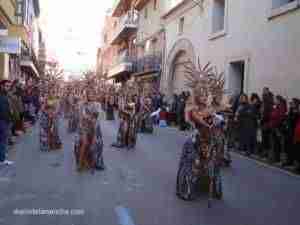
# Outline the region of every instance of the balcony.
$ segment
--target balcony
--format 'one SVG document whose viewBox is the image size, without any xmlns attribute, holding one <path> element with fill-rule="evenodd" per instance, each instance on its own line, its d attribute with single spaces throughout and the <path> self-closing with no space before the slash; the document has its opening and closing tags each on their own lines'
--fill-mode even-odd
<svg viewBox="0 0 300 225">
<path fill-rule="evenodd" d="M 116 60 L 115 62 L 109 71 L 108 70 L 107 78 L 110 79 L 119 75 L 125 75 L 125 76 L 129 74 L 133 71 L 133 58 L 130 56 L 129 55 L 127 50 L 125 51 L 123 51 Z"/>
<path fill-rule="evenodd" d="M 138 12 L 133 10 L 132 11 L 128 11 L 124 16 L 120 17 L 114 32 L 112 36 L 112 40 L 111 43 L 112 45 L 117 44 L 121 43 L 120 42 L 128 37 L 137 31 L 138 25 L 138 18 L 139 20 Z"/>
<path fill-rule="evenodd" d="M 143 56 L 144 57 L 139 58 L 134 62 L 133 71 L 135 75 L 135 76 L 144 75 L 152 73 L 156 73 L 160 71 L 161 70 L 162 60 L 162 55 L 159 51 L 159 53 L 155 53 Z"/>
</svg>

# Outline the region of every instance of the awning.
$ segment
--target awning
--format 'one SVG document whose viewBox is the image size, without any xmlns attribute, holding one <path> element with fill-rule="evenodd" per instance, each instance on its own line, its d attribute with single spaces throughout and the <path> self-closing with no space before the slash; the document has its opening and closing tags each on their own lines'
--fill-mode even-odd
<svg viewBox="0 0 300 225">
<path fill-rule="evenodd" d="M 39 73 L 32 61 L 28 60 L 21 60 L 20 64 L 22 68 L 23 67 L 26 67 L 30 69 L 37 77 L 39 77 Z"/>
</svg>

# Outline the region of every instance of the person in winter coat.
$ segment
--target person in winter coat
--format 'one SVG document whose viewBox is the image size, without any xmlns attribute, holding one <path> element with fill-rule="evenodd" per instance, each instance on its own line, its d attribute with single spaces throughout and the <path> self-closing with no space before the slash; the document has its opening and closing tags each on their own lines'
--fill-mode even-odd
<svg viewBox="0 0 300 225">
<path fill-rule="evenodd" d="M 263 89 L 262 102 L 262 118 L 261 122 L 262 126 L 262 138 L 263 142 L 262 144 L 264 151 L 264 156 L 270 155 L 269 154 L 269 152 L 271 148 L 271 141 L 270 143 L 271 137 L 271 131 L 268 127 L 269 121 L 270 123 L 270 118 L 274 103 L 274 97 L 273 93 L 269 90 L 270 89 L 266 87 Z"/>
<path fill-rule="evenodd" d="M 13 162 L 6 160 L 6 154 L 8 145 L 9 127 L 9 123 L 11 122 L 12 118 L 11 113 L 8 96 L 7 95 L 8 89 L 10 88 L 10 84 L 9 81 L 5 80 L 0 82 L 0 165 L 9 165 Z"/>
<path fill-rule="evenodd" d="M 287 160 L 284 164 L 283 166 L 291 166 L 294 164 L 295 158 L 296 149 L 294 143 L 295 131 L 300 114 L 299 110 L 300 102 L 299 100 L 295 98 L 291 100 L 288 114 L 285 123 L 285 140 L 284 145 L 285 151 L 287 155 Z"/>
<path fill-rule="evenodd" d="M 281 96 L 277 95 L 275 99 L 275 103 L 272 112 L 271 110 L 270 120 L 268 124 L 268 127 L 271 131 L 271 138 L 272 150 L 274 155 L 272 156 L 270 155 L 269 159 L 275 163 L 276 163 L 280 162 L 283 144 L 282 146 L 282 133 L 281 131 L 283 124 L 287 111 L 287 105 L 285 99 Z"/>
<path fill-rule="evenodd" d="M 253 154 L 253 151 L 255 147 L 256 142 L 257 120 L 257 116 L 254 111 L 254 107 L 253 107 L 249 104 L 247 95 L 243 94 L 240 97 L 240 103 L 235 116 L 235 120 L 238 124 L 239 136 L 239 144 L 240 150 L 245 152 L 248 156 L 249 155 Z"/>
</svg>

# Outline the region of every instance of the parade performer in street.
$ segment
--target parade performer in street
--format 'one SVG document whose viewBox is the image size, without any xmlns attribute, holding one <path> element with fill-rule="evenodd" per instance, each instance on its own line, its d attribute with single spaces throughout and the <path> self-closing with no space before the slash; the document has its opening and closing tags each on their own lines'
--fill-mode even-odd
<svg viewBox="0 0 300 225">
<path fill-rule="evenodd" d="M 153 133 L 153 119 L 151 116 L 152 110 L 153 110 L 152 106 L 152 102 L 150 98 L 146 97 L 143 102 L 139 120 L 140 128 L 141 133 Z"/>
<path fill-rule="evenodd" d="M 106 114 L 106 120 L 110 120 L 109 121 L 116 119 L 114 117 L 114 97 L 112 93 L 109 93 L 106 97 L 106 108 L 105 106 Z"/>
<path fill-rule="evenodd" d="M 78 98 L 73 96 L 72 100 L 71 105 L 70 117 L 68 121 L 68 129 L 69 133 L 73 133 L 74 132 L 78 129 L 79 125 L 79 100 Z"/>
<path fill-rule="evenodd" d="M 127 149 L 131 149 L 135 147 L 137 138 L 138 123 L 136 111 L 136 106 L 134 102 L 134 98 L 128 95 L 128 96 L 120 101 L 125 103 L 126 104 L 121 104 L 119 111 L 120 123 L 117 135 L 117 139 L 115 143 L 112 144 L 112 146 L 118 148 L 122 148 L 127 147 Z"/>
<path fill-rule="evenodd" d="M 80 125 L 75 139 L 75 143 L 74 150 L 78 172 L 89 169 L 94 170 L 104 170 L 103 149 L 103 142 L 100 122 L 99 113 L 99 108 L 94 99 L 94 94 L 90 91 L 86 94 L 86 99 L 80 107 Z"/>
<path fill-rule="evenodd" d="M 209 204 L 213 197 L 222 198 L 222 188 L 220 168 L 222 163 L 223 155 L 223 150 L 225 143 L 222 132 L 224 123 L 220 116 L 216 116 L 216 112 L 222 109 L 220 102 L 224 92 L 223 88 L 224 84 L 223 74 L 219 74 L 208 64 L 202 68 L 199 62 L 199 70 L 192 66 L 186 66 L 187 72 L 187 86 L 192 89 L 192 93 L 185 111 L 187 119 L 192 125 L 194 129 L 193 135 L 187 140 L 183 147 L 183 150 L 178 169 L 176 191 L 178 197 L 185 200 L 192 200 L 196 198 L 199 191 L 208 191 L 210 199 Z M 213 103 L 213 100 L 218 102 Z"/>
<path fill-rule="evenodd" d="M 59 136 L 58 127 L 58 122 L 59 122 L 57 106 L 58 104 L 58 100 L 54 97 L 51 96 L 46 99 L 42 107 L 40 118 L 40 147 L 41 151 L 46 151 L 57 150 L 62 148 L 62 144 Z"/>
</svg>

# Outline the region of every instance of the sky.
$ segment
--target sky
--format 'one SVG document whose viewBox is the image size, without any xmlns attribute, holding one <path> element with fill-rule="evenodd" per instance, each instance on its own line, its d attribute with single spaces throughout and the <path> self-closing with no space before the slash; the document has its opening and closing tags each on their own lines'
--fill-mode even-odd
<svg viewBox="0 0 300 225">
<path fill-rule="evenodd" d="M 113 4 L 114 0 L 40 0 L 41 10 L 40 24 L 45 35 L 47 49 L 47 53 L 50 58 L 57 59 L 65 71 L 67 76 L 70 74 L 75 75 L 89 69 L 94 69 L 96 62 L 96 58 L 97 48 L 100 47 L 101 35 L 101 31 L 104 24 L 105 13 Z"/>
</svg>

